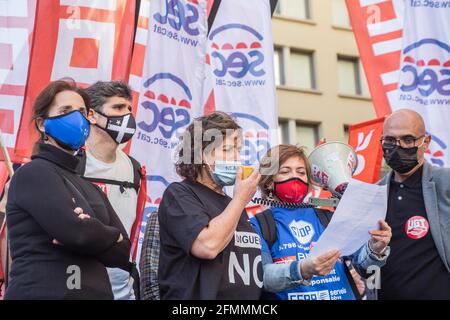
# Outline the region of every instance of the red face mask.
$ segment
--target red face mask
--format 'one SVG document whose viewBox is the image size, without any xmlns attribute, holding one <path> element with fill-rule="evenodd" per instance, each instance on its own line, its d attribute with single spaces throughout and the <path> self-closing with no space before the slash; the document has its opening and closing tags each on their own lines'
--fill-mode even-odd
<svg viewBox="0 0 450 320">
<path fill-rule="evenodd" d="M 277 197 L 281 200 L 285 202 L 292 203 L 301 203 L 308 193 L 308 184 L 299 178 L 292 178 L 287 180 L 278 182 L 274 182 L 274 191 Z"/>
</svg>

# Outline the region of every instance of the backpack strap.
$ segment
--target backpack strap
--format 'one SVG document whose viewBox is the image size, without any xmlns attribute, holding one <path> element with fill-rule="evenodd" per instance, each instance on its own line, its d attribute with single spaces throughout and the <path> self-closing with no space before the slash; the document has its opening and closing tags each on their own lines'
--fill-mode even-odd
<svg viewBox="0 0 450 320">
<path fill-rule="evenodd" d="M 105 184 L 116 185 L 120 187 L 120 191 L 123 193 L 126 189 L 135 189 L 136 192 L 140 191 L 139 190 L 139 184 L 137 184 L 125 181 L 121 181 L 106 179 L 98 178 L 84 177 L 82 178 L 86 180 L 93 183 L 101 183 Z"/>
<path fill-rule="evenodd" d="M 255 215 L 260 227 L 263 238 L 268 245 L 270 250 L 273 245 L 277 239 L 277 234 L 275 221 L 271 209 L 267 209 Z M 331 220 L 333 212 L 327 210 L 321 209 L 315 209 L 317 215 L 322 225 L 326 228 Z"/>
<path fill-rule="evenodd" d="M 129 188 L 134 188 L 138 196 L 137 200 L 136 215 L 135 220 L 132 226 L 130 233 L 131 249 L 130 248 L 131 256 L 132 260 L 131 265 L 130 277 L 133 278 L 133 288 L 136 300 L 141 300 L 140 275 L 137 266 L 136 260 L 139 237 L 145 206 L 147 193 L 146 188 L 146 174 L 145 167 L 142 167 L 138 161 L 129 155 L 127 155 L 132 164 L 133 170 L 133 184 Z"/>
<path fill-rule="evenodd" d="M 142 171 L 142 167 L 140 163 L 135 159 L 132 156 L 128 155 L 129 158 L 132 164 L 133 170 L 133 183 L 137 193 L 139 192 L 139 189 L 141 185 Z"/>
<path fill-rule="evenodd" d="M 82 147 L 77 154 L 77 158 L 79 159 L 79 163 L 77 167 L 77 172 L 86 180 L 93 183 L 101 183 L 105 184 L 116 185 L 120 187 L 120 191 L 123 192 L 127 189 L 134 189 L 138 196 L 137 200 L 136 217 L 132 227 L 130 235 L 131 247 L 131 254 L 134 264 L 136 259 L 139 236 L 139 230 L 140 232 L 147 196 L 147 191 L 146 187 L 147 183 L 146 172 L 145 168 L 135 159 L 129 155 L 127 155 L 131 162 L 133 169 L 133 182 L 124 181 L 120 181 L 109 179 L 86 177 L 84 176 L 86 169 L 87 158 L 86 149 Z"/>
<path fill-rule="evenodd" d="M 134 177 L 139 183 L 136 211 L 136 217 L 131 229 L 130 235 L 131 245 L 131 254 L 134 263 L 136 261 L 137 251 L 140 231 L 142 226 L 142 222 L 144 214 L 146 202 L 147 202 L 147 177 L 146 170 L 145 166 L 141 166 L 134 158 L 129 157 L 133 164 L 134 173 Z"/>
<path fill-rule="evenodd" d="M 326 228 L 330 222 L 333 214 L 333 212 L 323 209 L 315 209 L 315 211 L 318 217 L 320 222 L 324 228 Z"/>
<path fill-rule="evenodd" d="M 141 166 L 138 161 L 131 157 L 132 156 L 127 155 L 132 163 L 133 171 L 133 182 L 125 181 L 119 181 L 110 179 L 106 179 L 89 177 L 84 176 L 86 169 L 87 157 L 85 149 L 79 149 L 81 150 L 77 153 L 77 157 L 79 161 L 77 168 L 77 171 L 84 179 L 93 183 L 101 183 L 106 184 L 115 185 L 120 187 L 120 191 L 123 192 L 127 189 L 135 189 L 136 193 L 139 193 L 139 190 L 141 182 Z"/>
<path fill-rule="evenodd" d="M 277 236 L 276 226 L 274 218 L 271 209 L 267 209 L 255 215 L 260 227 L 263 238 L 266 242 L 270 250 L 275 242 L 276 242 Z"/>
</svg>

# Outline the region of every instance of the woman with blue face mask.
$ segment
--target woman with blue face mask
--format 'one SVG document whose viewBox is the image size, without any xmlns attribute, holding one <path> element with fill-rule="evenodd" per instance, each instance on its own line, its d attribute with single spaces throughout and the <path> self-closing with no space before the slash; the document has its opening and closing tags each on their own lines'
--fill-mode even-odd
<svg viewBox="0 0 450 320">
<path fill-rule="evenodd" d="M 179 158 L 176 167 L 177 173 L 185 180 L 170 184 L 164 193 L 159 209 L 158 215 L 160 226 L 159 286 L 161 299 L 259 299 L 262 286 L 262 269 L 259 237 L 254 231 L 245 212 L 245 207 L 255 193 L 260 176 L 256 169 L 247 179 L 242 179 L 242 169 L 240 165 L 241 136 L 240 127 L 228 114 L 216 112 L 197 119 L 187 128 L 178 154 Z M 233 198 L 227 195 L 222 188 L 234 185 Z"/>
<path fill-rule="evenodd" d="M 89 123 L 86 117 L 89 112 L 89 101 L 85 92 L 70 82 L 60 80 L 50 83 L 38 96 L 34 105 L 34 121 L 40 137 L 30 162 L 18 169 L 12 179 L 7 200 L 6 215 L 12 261 L 9 285 L 6 290 L 5 299 L 112 299 L 113 297 L 106 267 L 118 267 L 125 270 L 129 269 L 130 242 L 122 224 L 102 191 L 98 187 L 83 179 L 76 172 L 78 160 L 75 154 L 84 144 L 89 132 Z"/>
</svg>

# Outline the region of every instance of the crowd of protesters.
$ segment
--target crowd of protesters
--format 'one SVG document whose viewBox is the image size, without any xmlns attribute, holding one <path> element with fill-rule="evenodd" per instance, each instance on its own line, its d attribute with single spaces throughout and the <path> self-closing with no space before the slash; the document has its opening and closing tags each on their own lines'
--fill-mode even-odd
<svg viewBox="0 0 450 320">
<path fill-rule="evenodd" d="M 308 254 L 332 218 L 334 211 L 302 205 L 315 186 L 311 179 L 311 167 L 303 147 L 279 144 L 269 150 L 258 166 L 249 171 L 241 165 L 242 129 L 232 116 L 222 112 L 215 112 L 195 119 L 182 134 L 174 169 L 182 179 L 169 185 L 164 192 L 158 211 L 151 214 L 147 223 L 138 271 L 135 264 L 130 239 L 139 221 L 139 193 L 143 190 L 141 165 L 122 150 L 123 144 L 130 140 L 137 128 L 132 112 L 131 89 L 121 81 L 99 82 L 83 90 L 69 80 L 59 80 L 49 84 L 35 100 L 33 122 L 40 135 L 30 162 L 20 167 L 5 188 L 0 204 L 0 214 L 5 212 L 11 264 L 4 299 L 114 299 L 118 300 L 151 299 L 216 300 L 305 299 L 450 299 L 450 168 L 437 168 L 425 162 L 424 155 L 431 140 L 420 114 L 403 108 L 386 118 L 381 141 L 385 161 L 392 170 L 378 183 L 388 185 L 387 219 L 379 221 L 379 229 L 370 231 L 370 240 L 350 256 L 344 256 L 336 249 L 317 257 Z M 368 267 L 381 268 L 378 290 L 371 291 L 366 285 Z M 265 204 L 257 215 L 251 215 L 246 209 L 258 193 Z"/>
</svg>

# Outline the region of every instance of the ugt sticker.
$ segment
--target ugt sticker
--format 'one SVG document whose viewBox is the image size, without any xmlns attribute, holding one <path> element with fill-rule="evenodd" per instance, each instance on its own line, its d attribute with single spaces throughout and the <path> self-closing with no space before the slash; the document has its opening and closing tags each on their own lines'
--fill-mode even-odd
<svg viewBox="0 0 450 320">
<path fill-rule="evenodd" d="M 421 216 L 415 216 L 413 217 L 412 217 L 406 222 L 405 227 L 405 231 L 408 237 L 415 240 L 425 237 L 428 233 L 429 229 L 429 225 L 428 220 Z"/>
</svg>

